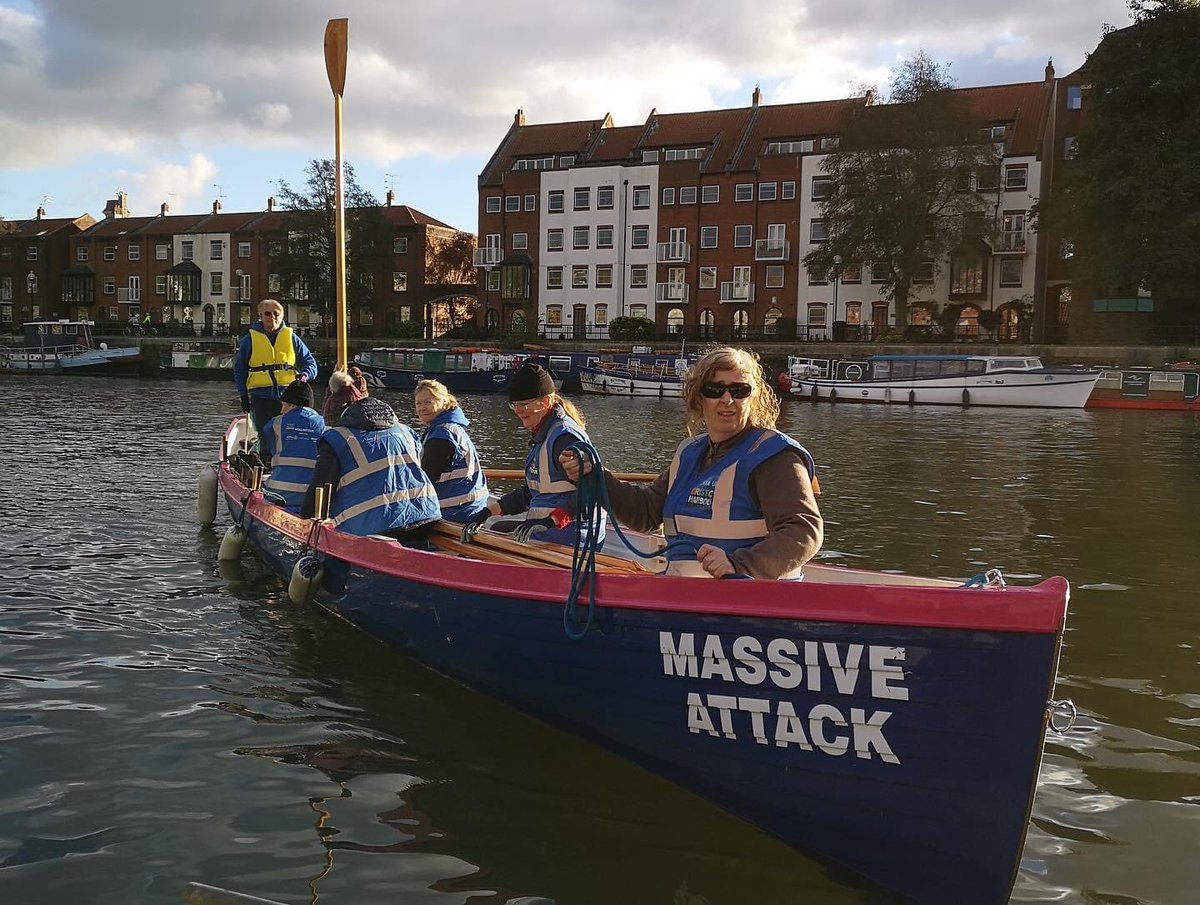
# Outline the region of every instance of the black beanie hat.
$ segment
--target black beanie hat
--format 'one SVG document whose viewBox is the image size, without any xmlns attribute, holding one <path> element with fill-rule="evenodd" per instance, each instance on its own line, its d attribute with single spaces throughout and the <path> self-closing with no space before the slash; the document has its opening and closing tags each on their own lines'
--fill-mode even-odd
<svg viewBox="0 0 1200 905">
<path fill-rule="evenodd" d="M 525 361 L 520 366 L 514 375 L 509 387 L 509 399 L 513 402 L 530 400 L 553 394 L 556 390 L 552 374 L 543 366 L 535 362 Z"/>
<path fill-rule="evenodd" d="M 295 380 L 284 389 L 281 400 L 293 405 L 311 408 L 314 406 L 314 398 L 311 386 L 306 382 Z"/>
</svg>

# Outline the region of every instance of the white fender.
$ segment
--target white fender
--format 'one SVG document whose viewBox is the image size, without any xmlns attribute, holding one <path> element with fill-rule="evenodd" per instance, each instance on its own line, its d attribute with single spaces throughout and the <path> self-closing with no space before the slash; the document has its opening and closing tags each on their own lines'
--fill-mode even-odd
<svg viewBox="0 0 1200 905">
<path fill-rule="evenodd" d="M 211 526 L 216 519 L 218 478 L 216 466 L 208 465 L 201 472 L 197 480 L 197 519 L 202 526 Z"/>
<path fill-rule="evenodd" d="M 232 525 L 227 530 L 222 539 L 218 554 L 218 561 L 231 561 L 239 559 L 245 542 L 246 536 L 245 530 L 240 525 Z"/>
<path fill-rule="evenodd" d="M 288 597 L 294 604 L 301 605 L 307 603 L 323 579 L 323 567 L 320 561 L 314 556 L 306 555 L 297 560 L 292 572 L 288 587 Z"/>
</svg>

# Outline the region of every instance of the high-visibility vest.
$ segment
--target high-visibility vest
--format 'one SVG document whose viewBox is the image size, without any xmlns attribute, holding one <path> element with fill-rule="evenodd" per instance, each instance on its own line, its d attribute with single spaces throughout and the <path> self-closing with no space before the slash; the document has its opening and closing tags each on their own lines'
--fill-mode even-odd
<svg viewBox="0 0 1200 905">
<path fill-rule="evenodd" d="M 284 326 L 278 330 L 273 344 L 265 332 L 254 329 L 250 329 L 251 348 L 248 365 L 248 374 L 246 384 L 247 390 L 274 387 L 285 387 L 297 378 L 295 349 L 293 339 L 293 332 L 290 327 Z"/>
<path fill-rule="evenodd" d="M 411 429 L 404 425 L 396 424 L 381 430 L 365 430 L 343 427 L 329 428 L 321 437 L 336 453 L 340 467 L 340 478 L 331 503 L 330 516 L 340 531 L 362 536 L 415 527 L 440 518 L 440 508 L 433 484 L 420 466 L 419 442 Z"/>
<path fill-rule="evenodd" d="M 317 444 L 325 429 L 324 419 L 311 408 L 300 407 L 270 419 L 263 431 L 263 441 L 273 469 L 263 487 L 283 497 L 287 511 L 299 513 L 304 497 L 311 482 L 317 458 Z"/>
<path fill-rule="evenodd" d="M 758 465 L 790 447 L 799 450 L 811 478 L 815 472 L 814 460 L 807 450 L 791 437 L 769 428 L 758 428 L 750 431 L 720 459 L 705 468 L 700 468 L 710 440 L 706 435 L 690 438 L 678 446 L 670 467 L 668 489 L 663 508 L 664 534 L 669 541 L 682 540 L 690 544 L 668 550 L 668 561 L 695 560 L 695 552 L 701 544 L 711 544 L 729 553 L 758 543 L 768 535 L 767 524 L 750 491 L 749 476 Z"/>
<path fill-rule="evenodd" d="M 489 494 L 486 478 L 480 465 L 476 447 L 462 424 L 457 422 L 462 415 L 454 416 L 455 410 L 439 414 L 429 426 L 424 439 L 426 443 L 432 439 L 441 439 L 453 444 L 454 453 L 449 469 L 434 479 L 443 519 L 464 523 L 486 508 Z"/>
<path fill-rule="evenodd" d="M 553 455 L 553 449 L 557 439 L 566 434 L 590 444 L 590 439 L 582 427 L 557 406 L 549 416 L 550 422 L 541 441 L 534 445 L 527 457 L 525 465 L 526 484 L 533 494 L 525 517 L 530 519 L 546 517 L 555 509 L 566 506 L 574 501 L 577 492 L 576 485 L 570 481 Z M 574 544 L 576 525 L 533 535 L 536 539 L 570 546 Z M 605 535 L 606 518 L 602 511 L 598 541 L 602 542 Z"/>
</svg>

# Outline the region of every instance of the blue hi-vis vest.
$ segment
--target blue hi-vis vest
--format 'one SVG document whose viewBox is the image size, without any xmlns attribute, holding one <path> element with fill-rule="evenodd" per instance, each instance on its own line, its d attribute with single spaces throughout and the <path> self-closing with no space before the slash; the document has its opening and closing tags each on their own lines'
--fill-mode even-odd
<svg viewBox="0 0 1200 905">
<path fill-rule="evenodd" d="M 284 508 L 293 513 L 299 513 L 306 492 L 311 482 L 317 458 L 317 444 L 325 429 L 324 419 L 311 408 L 301 407 L 272 418 L 264 428 L 262 437 L 265 451 L 272 464 L 272 469 L 264 487 L 285 499 Z"/>
<path fill-rule="evenodd" d="M 448 471 L 443 473 L 434 481 L 443 519 L 463 523 L 486 508 L 489 494 L 486 478 L 480 465 L 476 447 L 459 420 L 466 420 L 457 409 L 438 414 L 425 433 L 425 443 L 434 438 L 450 442 L 454 448 L 454 455 Z"/>
<path fill-rule="evenodd" d="M 584 430 L 558 406 L 551 415 L 548 429 L 542 428 L 545 432 L 542 440 L 531 449 L 525 464 L 526 483 L 533 494 L 525 517 L 530 519 L 546 517 L 555 509 L 572 503 L 576 495 L 576 485 L 569 480 L 551 453 L 559 437 L 568 434 L 577 439 L 590 443 L 590 439 Z M 561 529 L 552 529 L 547 533 L 534 534 L 537 540 L 573 546 L 577 526 L 573 524 Z M 602 542 L 605 535 L 605 517 L 602 512 L 598 542 Z"/>
<path fill-rule="evenodd" d="M 412 528 L 440 518 L 440 511 L 433 484 L 420 467 L 419 443 L 413 431 L 405 425 L 396 424 L 382 430 L 362 430 L 343 427 L 329 428 L 321 437 L 337 454 L 341 475 L 331 503 L 330 516 L 340 532 L 362 536 L 382 533 L 395 529 Z"/>
<path fill-rule="evenodd" d="M 695 560 L 695 549 L 705 543 L 721 548 L 727 553 L 756 544 L 767 536 L 768 530 L 763 514 L 755 503 L 749 487 L 750 474 L 757 466 L 790 446 L 801 453 L 811 478 L 815 471 L 813 458 L 797 441 L 773 429 L 761 428 L 747 431 L 745 436 L 720 459 L 702 471 L 700 467 L 710 440 L 704 435 L 685 440 L 677 449 L 670 468 L 668 490 L 663 509 L 664 534 L 669 541 L 686 539 L 692 546 L 668 550 L 668 561 Z"/>
</svg>

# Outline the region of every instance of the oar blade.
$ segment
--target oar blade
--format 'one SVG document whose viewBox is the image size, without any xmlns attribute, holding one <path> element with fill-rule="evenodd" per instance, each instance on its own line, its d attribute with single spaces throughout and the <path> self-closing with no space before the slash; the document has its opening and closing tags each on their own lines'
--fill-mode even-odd
<svg viewBox="0 0 1200 905">
<path fill-rule="evenodd" d="M 348 18 L 329 19 L 324 38 L 324 52 L 329 83 L 334 95 L 340 98 L 344 93 L 347 59 Z"/>
</svg>

